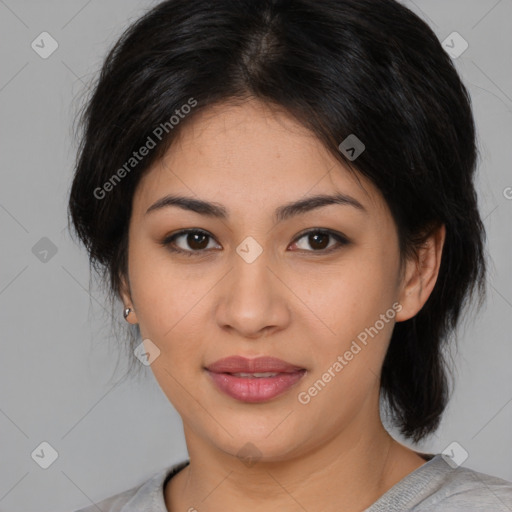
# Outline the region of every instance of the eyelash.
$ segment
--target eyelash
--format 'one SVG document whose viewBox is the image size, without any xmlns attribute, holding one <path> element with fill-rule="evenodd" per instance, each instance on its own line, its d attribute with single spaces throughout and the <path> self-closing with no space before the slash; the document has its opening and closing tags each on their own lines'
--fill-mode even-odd
<svg viewBox="0 0 512 512">
<path fill-rule="evenodd" d="M 209 249 L 195 250 L 183 250 L 173 245 L 174 241 L 181 236 L 191 234 L 198 234 L 213 238 L 210 234 L 202 230 L 196 229 L 186 229 L 165 237 L 160 243 L 163 246 L 170 251 L 188 256 L 202 256 Z M 292 241 L 293 245 L 303 238 L 309 235 L 314 234 L 328 235 L 335 239 L 339 245 L 328 249 L 314 250 L 298 250 L 300 251 L 310 253 L 329 254 L 342 248 L 350 244 L 349 240 L 342 235 L 333 231 L 321 228 L 311 229 L 302 233 Z"/>
</svg>

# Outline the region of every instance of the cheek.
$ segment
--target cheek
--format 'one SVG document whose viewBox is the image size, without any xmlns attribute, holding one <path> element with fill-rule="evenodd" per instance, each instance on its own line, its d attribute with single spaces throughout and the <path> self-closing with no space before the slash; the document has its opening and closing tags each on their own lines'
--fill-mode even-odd
<svg viewBox="0 0 512 512">
<path fill-rule="evenodd" d="M 195 308 L 199 301 L 208 292 L 208 284 L 205 279 L 195 279 L 175 266 L 171 265 L 168 254 L 161 248 L 152 248 L 148 243 L 144 249 L 142 244 L 135 244 L 130 248 L 129 263 L 130 280 L 133 303 L 136 309 L 141 335 L 151 340 L 163 349 L 167 349 L 171 339 L 176 339 L 176 333 L 186 328 L 187 332 L 186 339 L 194 340 L 193 330 L 197 328 L 198 322 L 194 322 Z"/>
<path fill-rule="evenodd" d="M 201 299 L 208 292 L 203 283 L 191 286 L 189 282 L 185 283 L 178 278 L 168 279 L 164 276 L 159 276 L 155 279 L 143 279 L 137 287 L 137 282 L 134 283 L 133 288 L 134 301 L 137 306 L 137 317 L 142 335 L 151 339 L 163 350 L 169 350 L 181 341 L 188 346 L 194 346 L 194 340 L 200 339 L 200 327 L 203 323 L 199 317 Z"/>
<path fill-rule="evenodd" d="M 305 392 L 304 401 L 311 400 L 312 407 L 320 413 L 323 407 L 327 407 L 329 402 L 342 403 L 345 411 L 355 411 L 365 399 L 367 394 L 378 387 L 378 379 L 399 308 L 395 300 L 396 291 L 395 286 L 394 262 L 392 258 L 388 259 L 375 247 L 370 250 L 362 251 L 339 269 L 336 279 L 324 280 L 330 283 L 324 296 L 318 296 L 317 307 L 331 332 L 324 329 L 327 334 L 320 337 L 313 337 L 316 346 L 314 351 L 318 356 L 314 371 L 301 391 Z"/>
<path fill-rule="evenodd" d="M 195 400 L 191 400 L 192 393 L 191 378 L 197 376 L 201 370 L 203 349 L 201 347 L 201 341 L 204 337 L 201 327 L 202 323 L 198 317 L 200 313 L 201 297 L 206 294 L 208 287 L 199 280 L 192 287 L 190 280 L 185 280 L 174 272 L 170 274 L 164 267 L 151 266 L 149 261 L 145 260 L 144 265 L 137 269 L 135 263 L 133 269 L 132 292 L 137 310 L 137 317 L 142 338 L 148 338 L 160 349 L 160 354 L 151 365 L 151 369 L 157 382 L 169 400 L 181 415 L 199 415 L 202 411 L 194 409 Z"/>
<path fill-rule="evenodd" d="M 371 258 L 365 261 L 361 259 L 346 268 L 341 277 L 327 291 L 330 300 L 321 299 L 323 308 L 319 310 L 332 332 L 320 337 L 313 337 L 317 358 L 314 370 L 302 387 L 299 402 L 312 417 L 319 415 L 325 417 L 325 410 L 337 405 L 338 414 L 325 419 L 326 427 L 338 428 L 355 416 L 368 396 L 378 396 L 379 376 L 395 321 L 397 307 L 393 308 L 394 300 L 393 276 L 385 268 L 375 264 L 375 260 Z"/>
<path fill-rule="evenodd" d="M 349 258 L 333 272 L 324 275 L 318 274 L 314 277 L 309 276 L 303 283 L 307 285 L 307 301 L 329 329 L 331 334 L 342 340 L 356 337 L 361 331 L 375 324 L 379 319 L 381 315 L 391 308 L 396 296 L 396 277 L 393 270 L 394 265 L 378 257 L 376 252 L 370 250 L 366 253 L 360 252 Z"/>
</svg>

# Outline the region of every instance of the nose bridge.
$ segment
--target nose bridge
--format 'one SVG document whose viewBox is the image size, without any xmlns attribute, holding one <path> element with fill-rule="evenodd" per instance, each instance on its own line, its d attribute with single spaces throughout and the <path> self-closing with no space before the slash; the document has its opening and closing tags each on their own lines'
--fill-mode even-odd
<svg viewBox="0 0 512 512">
<path fill-rule="evenodd" d="M 269 281 L 269 277 L 271 277 L 271 273 L 268 268 L 269 264 L 268 254 L 262 252 L 258 255 L 255 249 L 246 243 L 243 243 L 237 249 L 237 254 L 233 259 L 233 284 L 236 288 L 236 292 L 244 296 L 254 297 L 259 300 L 272 294 L 272 285 Z M 256 297 L 261 294 L 263 297 Z"/>
<path fill-rule="evenodd" d="M 269 268 L 269 255 L 254 238 L 248 237 L 239 244 L 233 257 L 233 267 L 223 288 L 219 306 L 217 310 L 217 322 L 224 328 L 229 327 L 238 331 L 245 336 L 256 336 L 272 327 L 283 327 L 289 319 L 284 287 Z"/>
</svg>

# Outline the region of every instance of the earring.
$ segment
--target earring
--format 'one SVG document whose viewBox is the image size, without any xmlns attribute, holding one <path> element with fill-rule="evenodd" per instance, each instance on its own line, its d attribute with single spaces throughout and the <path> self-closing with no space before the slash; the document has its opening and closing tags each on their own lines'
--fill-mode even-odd
<svg viewBox="0 0 512 512">
<path fill-rule="evenodd" d="M 132 310 L 130 309 L 132 308 L 125 308 L 123 312 L 124 319 L 126 319 Z"/>
</svg>

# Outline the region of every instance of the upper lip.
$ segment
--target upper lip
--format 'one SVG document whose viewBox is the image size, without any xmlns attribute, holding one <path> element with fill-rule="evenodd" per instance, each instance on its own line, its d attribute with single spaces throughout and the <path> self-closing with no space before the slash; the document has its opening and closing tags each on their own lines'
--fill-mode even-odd
<svg viewBox="0 0 512 512">
<path fill-rule="evenodd" d="M 240 356 L 231 356 L 216 361 L 206 367 L 210 371 L 216 373 L 262 373 L 266 372 L 287 373 L 295 372 L 304 369 L 280 359 L 266 356 L 250 359 Z"/>
</svg>

